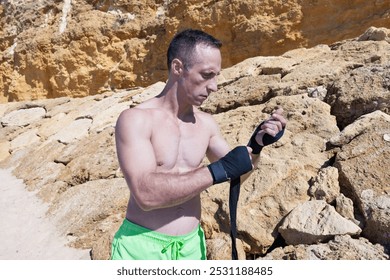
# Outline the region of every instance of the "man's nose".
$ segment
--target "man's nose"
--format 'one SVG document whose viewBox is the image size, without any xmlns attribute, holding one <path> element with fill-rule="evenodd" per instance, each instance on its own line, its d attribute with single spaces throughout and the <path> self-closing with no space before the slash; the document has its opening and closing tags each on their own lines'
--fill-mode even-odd
<svg viewBox="0 0 390 280">
<path fill-rule="evenodd" d="M 218 87 L 217 85 L 217 81 L 216 77 L 215 77 L 211 79 L 207 87 L 210 92 L 214 92 L 217 91 Z"/>
</svg>

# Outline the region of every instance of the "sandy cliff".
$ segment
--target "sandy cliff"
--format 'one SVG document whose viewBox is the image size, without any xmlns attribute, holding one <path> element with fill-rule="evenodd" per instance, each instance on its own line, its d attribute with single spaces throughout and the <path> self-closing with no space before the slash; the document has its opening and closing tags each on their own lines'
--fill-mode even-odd
<svg viewBox="0 0 390 280">
<path fill-rule="evenodd" d="M 390 1 L 343 0 L 313 1 L 293 0 L 289 1 L 269 0 L 265 1 L 249 0 L 200 0 L 160 1 L 142 0 L 133 1 L 89 0 L 78 1 L 66 0 L 51 1 L 47 0 L 2 0 L 0 5 L 0 102 L 32 100 L 61 97 L 80 97 L 138 86 L 146 87 L 158 81 L 166 81 L 166 68 L 165 54 L 168 43 L 176 31 L 188 27 L 204 29 L 223 41 L 223 67 L 227 68 L 248 58 L 257 56 L 280 55 L 289 50 L 301 47 L 312 47 L 319 44 L 327 44 L 360 35 L 371 26 L 390 28 Z"/>
</svg>

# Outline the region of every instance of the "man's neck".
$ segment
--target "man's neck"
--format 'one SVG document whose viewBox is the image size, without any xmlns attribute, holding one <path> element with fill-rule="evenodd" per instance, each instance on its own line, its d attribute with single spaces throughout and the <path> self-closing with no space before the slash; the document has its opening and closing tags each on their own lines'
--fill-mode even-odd
<svg viewBox="0 0 390 280">
<path fill-rule="evenodd" d="M 186 102 L 181 97 L 177 90 L 177 86 L 174 84 L 170 85 L 168 81 L 166 86 L 161 93 L 157 96 L 160 100 L 161 107 L 168 111 L 181 120 L 185 121 L 193 118 L 194 112 L 194 106 Z"/>
</svg>

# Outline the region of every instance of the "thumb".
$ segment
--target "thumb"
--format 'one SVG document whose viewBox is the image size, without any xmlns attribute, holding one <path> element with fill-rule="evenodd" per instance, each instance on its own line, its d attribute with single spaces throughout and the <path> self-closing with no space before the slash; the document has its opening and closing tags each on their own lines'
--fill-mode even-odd
<svg viewBox="0 0 390 280">
<path fill-rule="evenodd" d="M 260 130 L 255 137 L 256 142 L 261 146 L 264 146 L 263 141 L 263 137 L 266 132 L 264 131 L 266 130 Z"/>
<path fill-rule="evenodd" d="M 252 170 L 254 167 L 252 155 L 252 148 L 247 146 L 248 154 L 251 162 Z"/>
<path fill-rule="evenodd" d="M 273 114 L 277 114 L 282 115 L 283 113 L 283 108 L 280 107 L 276 109 L 273 113 Z"/>
</svg>

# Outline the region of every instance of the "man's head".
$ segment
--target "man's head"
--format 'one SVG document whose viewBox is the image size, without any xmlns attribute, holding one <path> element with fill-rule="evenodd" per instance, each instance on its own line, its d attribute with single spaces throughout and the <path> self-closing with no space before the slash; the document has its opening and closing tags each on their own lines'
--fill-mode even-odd
<svg viewBox="0 0 390 280">
<path fill-rule="evenodd" d="M 168 50 L 167 55 L 167 59 L 168 69 L 170 72 L 172 62 L 175 58 L 180 60 L 183 64 L 186 69 L 191 68 L 196 61 L 195 51 L 197 45 L 202 45 L 217 48 L 219 49 L 222 45 L 220 41 L 212 36 L 204 32 L 199 30 L 187 29 L 175 35 L 170 44 Z"/>
</svg>

